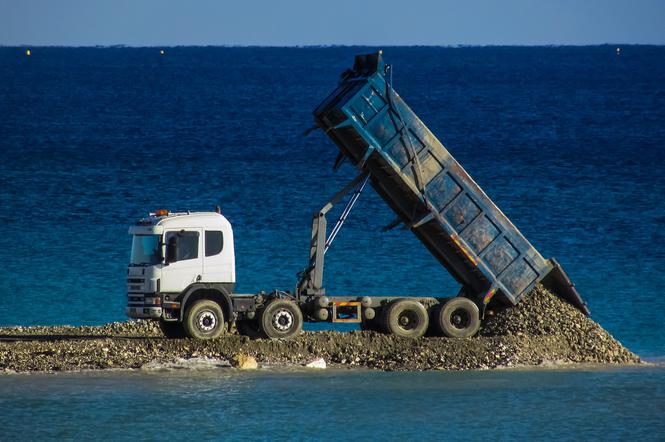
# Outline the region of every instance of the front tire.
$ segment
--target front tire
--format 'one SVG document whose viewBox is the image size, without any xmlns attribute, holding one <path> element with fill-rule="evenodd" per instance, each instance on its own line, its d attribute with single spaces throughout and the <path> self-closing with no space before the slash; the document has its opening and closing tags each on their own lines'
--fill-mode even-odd
<svg viewBox="0 0 665 442">
<path fill-rule="evenodd" d="M 303 323 L 303 316 L 299 307 L 293 302 L 279 299 L 275 299 L 269 303 L 260 314 L 259 323 L 261 330 L 266 337 L 273 339 L 287 339 L 295 336 L 301 332 Z"/>
<path fill-rule="evenodd" d="M 219 338 L 226 330 L 224 316 L 221 306 L 217 303 L 211 300 L 205 299 L 195 300 L 191 306 L 187 308 L 183 324 L 186 335 L 194 339 L 205 340 Z"/>
<path fill-rule="evenodd" d="M 169 321 L 159 320 L 159 326 L 162 332 L 166 338 L 171 339 L 176 339 L 185 338 L 186 334 L 182 323 L 175 321 Z"/>
</svg>

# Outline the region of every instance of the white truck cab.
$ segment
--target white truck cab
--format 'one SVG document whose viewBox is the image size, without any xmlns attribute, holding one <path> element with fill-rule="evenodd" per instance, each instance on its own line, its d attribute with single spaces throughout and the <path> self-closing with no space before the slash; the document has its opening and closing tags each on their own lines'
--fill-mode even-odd
<svg viewBox="0 0 665 442">
<path fill-rule="evenodd" d="M 127 281 L 128 294 L 127 315 L 134 318 L 176 319 L 182 297 L 190 287 L 217 289 L 230 294 L 236 281 L 233 233 L 231 225 L 224 216 L 216 212 L 169 213 L 165 210 L 158 210 L 129 228 L 129 232 L 133 237 Z"/>
<path fill-rule="evenodd" d="M 132 236 L 132 249 L 127 272 L 127 315 L 132 318 L 159 320 L 160 327 L 167 338 L 189 337 L 197 339 L 214 339 L 231 329 L 234 324 L 240 333 L 253 337 L 288 338 L 300 332 L 303 322 L 303 314 L 294 296 L 288 292 L 276 291 L 268 295 L 264 292 L 249 294 L 233 293 L 236 280 L 233 230 L 230 223 L 218 210 L 214 212 L 199 212 L 171 213 L 166 210 L 158 210 L 129 227 L 129 232 Z"/>
</svg>

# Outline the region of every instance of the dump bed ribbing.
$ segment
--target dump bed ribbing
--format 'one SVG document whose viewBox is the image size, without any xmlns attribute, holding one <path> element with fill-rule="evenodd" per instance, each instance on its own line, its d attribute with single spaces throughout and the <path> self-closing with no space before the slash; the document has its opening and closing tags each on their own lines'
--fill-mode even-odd
<svg viewBox="0 0 665 442">
<path fill-rule="evenodd" d="M 461 294 L 470 297 L 483 307 L 493 298 L 514 305 L 540 281 L 587 314 L 586 306 L 565 273 L 554 259 L 545 260 L 491 200 L 391 87 L 389 66 L 384 65 L 380 53 L 356 57 L 354 68 L 344 73 L 337 88 L 319 106 L 314 113 L 316 123 L 337 145 L 341 151 L 354 165 L 370 173 L 372 186 L 416 236 L 462 286 Z"/>
</svg>

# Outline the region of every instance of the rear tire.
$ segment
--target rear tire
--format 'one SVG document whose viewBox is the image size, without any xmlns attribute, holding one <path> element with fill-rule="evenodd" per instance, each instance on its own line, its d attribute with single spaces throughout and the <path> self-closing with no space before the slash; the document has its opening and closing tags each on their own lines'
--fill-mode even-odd
<svg viewBox="0 0 665 442">
<path fill-rule="evenodd" d="M 166 338 L 171 339 L 176 339 L 185 338 L 186 334 L 184 329 L 182 323 L 177 321 L 169 321 L 159 320 L 159 326 L 162 332 Z"/>
<path fill-rule="evenodd" d="M 261 330 L 266 337 L 273 339 L 287 339 L 295 336 L 301 332 L 303 323 L 303 316 L 299 307 L 294 302 L 278 299 L 269 302 L 260 315 L 259 322 Z"/>
<path fill-rule="evenodd" d="M 219 337 L 224 333 L 226 328 L 222 309 L 220 305 L 212 300 L 205 299 L 195 300 L 191 306 L 187 308 L 183 324 L 185 332 L 189 337 L 202 340 L 215 339 Z"/>
<path fill-rule="evenodd" d="M 256 319 L 246 319 L 242 320 L 236 320 L 236 328 L 239 334 L 243 336 L 246 336 L 252 339 L 263 338 L 267 337 L 262 333 L 259 323 Z"/>
<path fill-rule="evenodd" d="M 408 338 L 419 338 L 423 336 L 427 330 L 429 323 L 429 319 L 426 308 L 420 302 L 406 299 L 402 299 L 394 302 L 388 306 L 385 315 L 385 327 L 388 332 L 397 336 Z"/>
<path fill-rule="evenodd" d="M 468 298 L 462 297 L 456 297 L 449 300 L 439 308 L 438 314 L 436 315 L 437 327 L 445 336 L 457 338 L 469 338 L 476 334 L 480 327 L 480 319 L 479 310 L 476 304 Z"/>
</svg>

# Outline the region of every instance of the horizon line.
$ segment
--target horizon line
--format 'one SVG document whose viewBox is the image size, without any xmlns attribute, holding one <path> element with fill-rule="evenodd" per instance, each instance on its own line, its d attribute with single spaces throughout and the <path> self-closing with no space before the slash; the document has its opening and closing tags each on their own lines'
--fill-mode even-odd
<svg viewBox="0 0 665 442">
<path fill-rule="evenodd" d="M 111 49 L 124 48 L 135 49 L 184 48 L 247 48 L 302 49 L 335 48 L 361 48 L 374 47 L 397 48 L 469 48 L 514 47 L 536 48 L 573 47 L 634 46 L 665 46 L 665 43 L 629 43 L 605 42 L 599 43 L 561 44 L 557 43 L 541 44 L 451 44 L 447 45 L 441 44 L 389 44 L 385 45 L 375 44 L 322 44 L 298 45 L 228 44 L 179 44 L 155 45 L 107 44 L 62 45 L 58 44 L 16 44 L 8 45 L 0 44 L 0 48 L 84 48 Z"/>
</svg>

